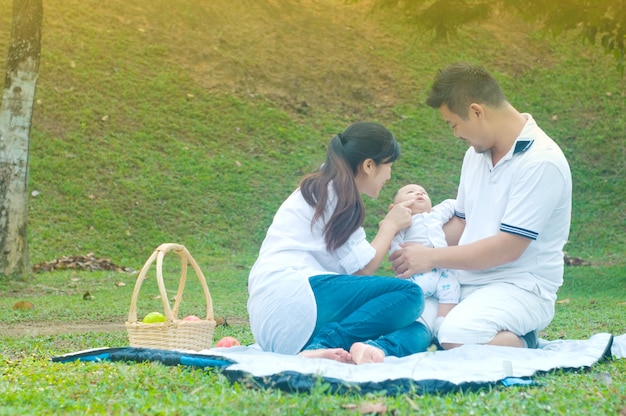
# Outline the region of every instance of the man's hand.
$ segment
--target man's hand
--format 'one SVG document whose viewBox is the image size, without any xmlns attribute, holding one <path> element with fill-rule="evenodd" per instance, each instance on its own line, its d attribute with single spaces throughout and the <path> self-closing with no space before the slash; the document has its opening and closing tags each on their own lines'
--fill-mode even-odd
<svg viewBox="0 0 626 416">
<path fill-rule="evenodd" d="M 416 273 L 423 273 L 432 270 L 433 267 L 429 260 L 429 251 L 433 249 L 414 243 L 402 244 L 402 248 L 392 253 L 389 257 L 389 261 L 391 261 L 393 269 L 397 277 L 403 278 L 407 278 Z"/>
</svg>

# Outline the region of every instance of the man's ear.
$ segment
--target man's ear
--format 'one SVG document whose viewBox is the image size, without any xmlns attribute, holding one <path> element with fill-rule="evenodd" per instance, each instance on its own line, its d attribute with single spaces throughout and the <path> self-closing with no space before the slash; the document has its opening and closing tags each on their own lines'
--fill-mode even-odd
<svg viewBox="0 0 626 416">
<path fill-rule="evenodd" d="M 471 116 L 474 116 L 479 119 L 484 117 L 484 109 L 482 105 L 476 103 L 472 103 L 469 107 L 469 113 L 467 113 Z"/>
</svg>

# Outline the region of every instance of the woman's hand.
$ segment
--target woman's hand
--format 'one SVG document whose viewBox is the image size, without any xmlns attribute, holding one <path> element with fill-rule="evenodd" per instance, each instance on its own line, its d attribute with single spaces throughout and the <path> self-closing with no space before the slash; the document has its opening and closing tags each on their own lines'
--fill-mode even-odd
<svg viewBox="0 0 626 416">
<path fill-rule="evenodd" d="M 411 210 L 407 207 L 412 204 L 412 201 L 407 201 L 398 204 L 394 204 L 390 205 L 389 211 L 383 220 L 379 223 L 379 227 L 381 227 L 385 224 L 393 228 L 393 232 L 394 234 L 403 229 L 411 225 Z"/>
<path fill-rule="evenodd" d="M 371 245 L 376 251 L 374 258 L 362 269 L 355 273 L 359 275 L 370 275 L 375 273 L 387 254 L 392 240 L 394 236 L 397 232 L 411 224 L 411 211 L 405 204 L 401 203 L 391 207 L 384 219 L 379 224 L 379 229 L 377 234 L 372 241 Z"/>
<path fill-rule="evenodd" d="M 423 273 L 432 270 L 433 266 L 430 262 L 429 253 L 432 249 L 416 243 L 408 243 L 401 246 L 402 248 L 392 253 L 389 257 L 389 261 L 391 261 L 394 272 L 398 278 L 407 278 L 416 273 Z"/>
</svg>

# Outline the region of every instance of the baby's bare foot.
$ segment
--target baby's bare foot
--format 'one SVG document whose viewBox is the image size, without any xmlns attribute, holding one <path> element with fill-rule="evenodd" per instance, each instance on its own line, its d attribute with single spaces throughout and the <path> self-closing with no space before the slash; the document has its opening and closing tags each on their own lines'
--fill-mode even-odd
<svg viewBox="0 0 626 416">
<path fill-rule="evenodd" d="M 380 349 L 368 344 L 360 342 L 357 342 L 352 345 L 350 349 L 350 353 L 355 364 L 376 363 L 383 362 L 385 357 L 385 353 Z"/>
<path fill-rule="evenodd" d="M 329 359 L 340 362 L 353 364 L 354 363 L 352 359 L 351 354 L 347 351 L 341 348 L 332 348 L 330 349 L 325 349 L 305 350 L 300 352 L 299 355 L 309 358 L 322 358 Z"/>
</svg>

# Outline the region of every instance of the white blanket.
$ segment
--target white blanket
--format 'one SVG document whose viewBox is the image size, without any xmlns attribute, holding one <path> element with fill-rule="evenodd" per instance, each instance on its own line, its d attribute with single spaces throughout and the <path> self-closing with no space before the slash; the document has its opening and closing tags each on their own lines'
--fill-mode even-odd
<svg viewBox="0 0 626 416">
<path fill-rule="evenodd" d="M 287 373 L 298 385 L 293 387 L 297 390 L 302 382 L 300 375 L 354 385 L 360 384 L 390 386 L 395 390 L 394 382 L 423 384 L 424 391 L 451 390 L 453 386 L 491 384 L 499 382 L 506 384 L 528 384 L 528 378 L 540 373 L 558 369 L 576 369 L 590 367 L 606 356 L 612 355 L 622 359 L 626 350 L 626 334 L 615 338 L 609 333 L 599 333 L 586 340 L 565 340 L 549 341 L 540 340 L 538 349 L 527 349 L 481 345 L 467 345 L 451 350 L 419 353 L 403 358 L 387 357 L 383 363 L 359 365 L 345 364 L 326 359 L 315 359 L 264 352 L 256 347 L 213 348 L 202 353 L 229 358 L 236 362 L 223 370 L 226 375 L 231 374 L 233 380 L 248 377 L 270 388 L 273 383 L 290 383 L 284 377 Z M 441 389 L 442 383 L 448 387 Z M 436 385 L 433 389 L 428 383 Z"/>
<path fill-rule="evenodd" d="M 586 340 L 563 340 L 551 341 L 539 340 L 539 349 L 528 349 L 479 345 L 467 345 L 451 350 L 420 353 L 401 358 L 388 357 L 381 363 L 360 365 L 346 364 L 326 359 L 314 359 L 293 355 L 284 355 L 262 351 L 256 345 L 227 348 L 213 348 L 199 352 L 185 351 L 169 351 L 129 347 L 93 349 L 52 358 L 54 362 L 89 361 L 95 362 L 108 361 L 137 362 L 154 361 L 169 365 L 185 365 L 220 370 L 229 380 L 264 388 L 269 387 L 292 391 L 309 391 L 320 379 L 329 385 L 332 392 L 339 393 L 348 391 L 361 393 L 378 392 L 397 394 L 408 392 L 425 393 L 444 393 L 453 391 L 478 389 L 497 384 L 508 386 L 534 383 L 533 376 L 559 369 L 563 370 L 588 368 L 607 357 L 622 359 L 626 356 L 626 333 L 615 337 L 607 333 L 599 333 Z"/>
</svg>

